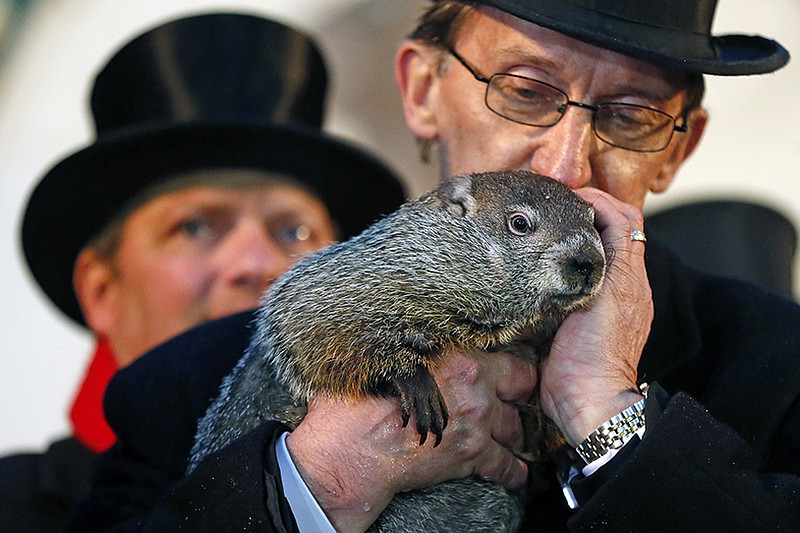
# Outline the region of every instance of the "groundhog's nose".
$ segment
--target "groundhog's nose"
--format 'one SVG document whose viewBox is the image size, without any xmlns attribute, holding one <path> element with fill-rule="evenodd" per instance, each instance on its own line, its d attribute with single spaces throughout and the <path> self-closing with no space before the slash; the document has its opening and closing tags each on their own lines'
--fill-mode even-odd
<svg viewBox="0 0 800 533">
<path fill-rule="evenodd" d="M 591 289 L 597 282 L 597 275 L 602 267 L 602 256 L 594 250 L 590 251 L 582 251 L 577 253 L 568 259 L 565 266 L 566 275 L 587 289 Z"/>
</svg>

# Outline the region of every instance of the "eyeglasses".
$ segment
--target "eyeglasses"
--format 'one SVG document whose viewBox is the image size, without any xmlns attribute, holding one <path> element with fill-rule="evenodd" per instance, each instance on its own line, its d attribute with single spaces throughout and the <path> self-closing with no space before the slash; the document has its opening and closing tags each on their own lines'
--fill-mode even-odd
<svg viewBox="0 0 800 533">
<path fill-rule="evenodd" d="M 526 77 L 512 74 L 497 73 L 488 78 L 482 75 L 450 46 L 444 46 L 479 82 L 486 83 L 485 104 L 494 113 L 508 120 L 529 126 L 552 127 L 560 121 L 569 106 L 592 111 L 592 125 L 595 135 L 604 142 L 613 146 L 637 152 L 657 152 L 667 148 L 675 131 L 683 133 L 687 131 L 685 115 L 681 126 L 677 125 L 675 117 L 654 108 L 633 104 L 611 102 L 594 105 L 570 100 L 565 92 L 547 83 Z"/>
</svg>

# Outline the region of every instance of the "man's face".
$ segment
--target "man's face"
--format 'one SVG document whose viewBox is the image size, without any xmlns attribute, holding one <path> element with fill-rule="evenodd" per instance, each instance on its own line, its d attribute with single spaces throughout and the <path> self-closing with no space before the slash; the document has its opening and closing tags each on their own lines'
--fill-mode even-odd
<svg viewBox="0 0 800 533">
<path fill-rule="evenodd" d="M 88 252 L 88 269 L 78 260 L 76 267 L 76 285 L 89 325 L 95 332 L 108 339 L 119 363 L 124 366 L 148 349 L 189 328 L 208 320 L 255 307 L 262 292 L 296 260 L 332 242 L 335 238 L 334 228 L 324 204 L 304 191 L 287 183 L 241 188 L 192 187 L 160 195 L 137 208 L 125 220 L 117 253 L 109 262 Z M 80 277 L 82 271 L 88 289 L 82 294 Z"/>
<path fill-rule="evenodd" d="M 614 147 L 598 139 L 591 129 L 592 111 L 570 106 L 558 124 L 547 128 L 517 124 L 495 114 L 483 103 L 487 84 L 477 81 L 467 69 L 447 55 L 442 69 L 433 69 L 424 107 L 429 113 L 421 129 L 409 112 L 408 91 L 404 93 L 408 122 L 419 137 L 438 139 L 443 177 L 464 172 L 509 169 L 526 169 L 553 177 L 574 189 L 585 186 L 597 187 L 628 203 L 642 208 L 647 191 L 661 192 L 668 187 L 679 165 L 692 150 L 705 122 L 702 111 L 693 131 L 684 134 L 676 132 L 669 146 L 661 152 L 639 153 Z M 648 106 L 677 117 L 681 116 L 686 96 L 683 78 L 651 64 L 593 46 L 489 8 L 480 8 L 467 19 L 454 44 L 454 49 L 485 77 L 498 73 L 510 73 L 543 81 L 561 89 L 574 101 L 592 104 L 619 102 Z M 434 60 L 442 51 L 435 47 L 429 47 L 428 60 Z M 419 61 L 407 63 L 419 67 L 426 60 L 424 48 Z"/>
</svg>

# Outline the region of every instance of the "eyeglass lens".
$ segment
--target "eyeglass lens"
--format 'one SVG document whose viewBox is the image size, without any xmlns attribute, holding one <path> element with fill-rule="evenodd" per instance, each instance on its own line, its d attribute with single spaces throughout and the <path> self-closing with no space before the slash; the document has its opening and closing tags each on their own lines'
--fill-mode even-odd
<svg viewBox="0 0 800 533">
<path fill-rule="evenodd" d="M 611 145 L 637 151 L 660 151 L 668 145 L 673 135 L 675 120 L 669 115 L 658 110 L 632 104 L 614 103 L 593 106 L 571 102 L 564 92 L 543 82 L 510 74 L 495 74 L 489 79 L 485 99 L 486 106 L 497 114 L 509 120 L 528 125 L 546 127 L 556 125 L 571 104 L 594 111 L 593 128 L 598 137 Z"/>
</svg>

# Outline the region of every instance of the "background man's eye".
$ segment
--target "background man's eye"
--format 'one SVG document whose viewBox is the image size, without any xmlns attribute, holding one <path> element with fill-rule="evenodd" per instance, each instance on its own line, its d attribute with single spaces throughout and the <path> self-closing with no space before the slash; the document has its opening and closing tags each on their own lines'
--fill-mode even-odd
<svg viewBox="0 0 800 533">
<path fill-rule="evenodd" d="M 508 228 L 514 235 L 523 236 L 529 234 L 533 228 L 533 224 L 526 214 L 516 213 L 508 217 Z"/>
<path fill-rule="evenodd" d="M 275 237 L 282 242 L 287 243 L 293 243 L 306 241 L 310 239 L 312 235 L 311 228 L 305 224 L 291 224 L 278 228 L 275 232 Z"/>
<path fill-rule="evenodd" d="M 209 236 L 211 232 L 210 224 L 202 220 L 186 220 L 181 225 L 181 230 L 188 235 L 198 238 L 201 238 Z"/>
</svg>

